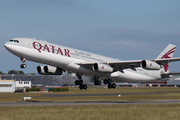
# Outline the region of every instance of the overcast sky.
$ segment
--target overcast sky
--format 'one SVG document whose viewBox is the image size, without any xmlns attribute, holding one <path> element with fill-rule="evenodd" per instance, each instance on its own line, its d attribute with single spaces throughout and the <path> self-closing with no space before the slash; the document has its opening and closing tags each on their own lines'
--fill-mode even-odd
<svg viewBox="0 0 180 120">
<path fill-rule="evenodd" d="M 20 67 L 21 62 L 19 58 L 8 52 L 4 47 L 4 43 L 15 37 L 25 37 L 45 40 L 49 42 L 54 43 L 87 51 L 122 60 L 152 59 L 156 58 L 169 43 L 177 45 L 176 51 L 173 57 L 180 57 L 180 0 L 151 0 L 147 1 L 143 0 L 80 0 L 0 0 L 0 71 L 6 73 L 10 70 L 21 70 Z M 36 67 L 42 64 L 26 61 L 27 68 L 23 70 L 26 73 L 36 73 Z M 180 72 L 180 62 L 172 62 L 170 69 L 173 72 Z"/>
</svg>

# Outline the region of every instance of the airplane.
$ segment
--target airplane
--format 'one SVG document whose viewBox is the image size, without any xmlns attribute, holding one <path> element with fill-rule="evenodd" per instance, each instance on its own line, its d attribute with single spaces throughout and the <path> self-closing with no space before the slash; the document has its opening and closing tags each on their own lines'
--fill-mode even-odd
<svg viewBox="0 0 180 120">
<path fill-rule="evenodd" d="M 171 44 L 166 47 L 156 59 L 145 60 L 136 60 L 120 61 L 120 60 L 107 57 L 88 52 L 59 45 L 40 40 L 28 38 L 14 38 L 4 44 L 5 47 L 8 51 L 17 56 L 21 58 L 22 64 L 19 66 L 22 68 L 26 68 L 25 60 L 46 64 L 43 66 L 37 66 L 36 70 L 39 74 L 50 75 L 61 75 L 65 72 L 75 73 L 78 78 L 79 79 L 75 81 L 75 85 L 79 85 L 79 89 L 87 89 L 87 85 L 83 84 L 82 75 L 92 77 L 94 81 L 94 85 L 101 85 L 101 81 L 99 79 L 103 79 L 103 83 L 107 85 L 109 89 L 117 87 L 114 81 L 119 82 L 123 82 L 140 83 L 154 81 L 169 77 L 171 75 L 180 74 L 180 73 L 171 73 L 168 69 L 170 62 L 180 61 L 180 58 L 172 58 L 175 51 L 176 46 Z"/>
</svg>

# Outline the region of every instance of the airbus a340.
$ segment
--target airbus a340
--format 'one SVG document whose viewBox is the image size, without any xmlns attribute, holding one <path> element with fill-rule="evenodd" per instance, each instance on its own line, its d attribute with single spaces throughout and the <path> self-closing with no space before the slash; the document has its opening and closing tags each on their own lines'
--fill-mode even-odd
<svg viewBox="0 0 180 120">
<path fill-rule="evenodd" d="M 112 80 L 124 82 L 141 82 L 139 83 L 153 81 L 164 78 L 168 78 L 172 74 L 180 74 L 178 73 L 169 73 L 168 68 L 170 62 L 180 61 L 180 58 L 172 58 L 176 47 L 175 45 L 169 44 L 156 59 L 146 60 L 138 60 L 122 61 L 115 59 L 95 54 L 88 52 L 75 49 L 55 44 L 50 43 L 48 42 L 35 39 L 27 38 L 13 38 L 8 42 L 4 44 L 5 48 L 10 52 L 15 55 L 19 57 L 23 63 L 21 64 L 21 68 L 26 68 L 26 64 L 23 64 L 27 60 L 45 64 L 47 65 L 37 67 L 37 71 L 39 74 L 56 75 L 61 75 L 65 71 L 69 72 L 74 73 L 78 76 L 78 80 L 74 81 L 77 86 L 78 84 L 80 89 L 87 89 L 87 85 L 83 84 L 82 75 L 93 77 L 95 85 L 101 85 L 101 81 L 98 79 L 102 78 L 104 83 L 104 84 L 108 84 L 108 88 L 116 88 L 116 84 Z"/>
</svg>

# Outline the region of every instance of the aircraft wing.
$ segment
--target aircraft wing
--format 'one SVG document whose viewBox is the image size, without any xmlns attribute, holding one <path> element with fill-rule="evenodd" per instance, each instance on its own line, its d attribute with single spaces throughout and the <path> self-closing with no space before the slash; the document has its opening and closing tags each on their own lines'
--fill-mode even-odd
<svg viewBox="0 0 180 120">
<path fill-rule="evenodd" d="M 143 60 L 135 60 L 133 61 L 122 61 L 118 62 L 120 61 L 116 62 L 109 62 L 110 65 L 116 69 L 125 69 L 129 68 L 135 70 L 135 67 L 141 67 L 141 64 Z M 180 61 L 180 58 L 168 58 L 164 59 L 152 59 L 147 61 L 151 61 L 155 62 L 160 65 L 164 65 L 169 63 L 170 62 Z M 106 62 L 103 63 L 106 64 Z"/>
<path fill-rule="evenodd" d="M 109 62 L 109 64 L 123 64 L 136 65 L 134 64 L 138 65 L 137 64 L 139 65 L 142 61 L 143 60 L 133 60 L 131 61 L 123 61 L 113 62 Z M 180 61 L 180 58 L 168 58 L 164 59 L 152 59 L 148 61 L 161 62 L 171 62 Z M 106 63 L 108 62 L 104 62 L 104 64 Z M 140 66 L 136 66 L 138 67 Z M 103 62 L 102 61 L 102 63 L 103 63 Z"/>
<path fill-rule="evenodd" d="M 127 61 L 119 61 L 115 62 L 117 61 L 113 62 L 99 62 L 97 63 L 104 64 L 111 66 L 113 68 L 114 68 L 115 71 L 120 70 L 126 69 L 131 68 L 129 69 L 135 70 L 136 67 L 141 67 L 141 64 L 143 60 L 131 60 Z M 163 59 L 152 59 L 147 61 L 152 61 L 160 65 L 164 65 L 169 63 L 170 62 L 180 61 L 180 58 L 167 58 Z M 84 62 L 80 63 L 75 63 L 83 67 L 90 69 L 92 69 L 92 66 L 96 63 L 98 62 Z"/>
<path fill-rule="evenodd" d="M 116 70 L 121 70 L 130 68 L 131 69 L 135 70 L 135 67 L 140 67 L 141 65 L 142 60 L 134 60 L 132 61 L 125 61 L 111 62 L 103 62 L 103 64 L 108 64 Z"/>
<path fill-rule="evenodd" d="M 140 60 L 135 60 L 133 61 L 125 61 L 111 62 L 98 62 L 100 64 L 105 64 L 110 66 L 114 68 L 115 72 L 117 70 L 121 70 L 125 69 L 130 68 L 134 70 L 135 70 L 135 67 L 139 67 L 142 65 L 140 65 L 142 61 Z M 92 66 L 96 63 L 98 63 L 96 62 L 88 62 L 90 63 L 86 62 L 82 63 L 84 62 L 80 63 L 75 63 L 83 67 L 90 69 L 92 69 Z"/>
</svg>

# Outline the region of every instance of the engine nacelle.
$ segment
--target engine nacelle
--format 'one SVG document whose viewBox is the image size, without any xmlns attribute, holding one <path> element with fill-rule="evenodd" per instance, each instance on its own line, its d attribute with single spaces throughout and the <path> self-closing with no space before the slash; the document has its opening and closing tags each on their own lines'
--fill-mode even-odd
<svg viewBox="0 0 180 120">
<path fill-rule="evenodd" d="M 113 68 L 108 65 L 105 64 L 95 63 L 92 67 L 93 70 L 96 71 L 100 72 L 104 72 L 108 73 L 113 72 Z"/>
<path fill-rule="evenodd" d="M 37 66 L 36 70 L 37 72 L 37 73 L 41 74 L 45 74 L 44 70 L 44 66 Z"/>
<path fill-rule="evenodd" d="M 63 71 L 62 73 L 62 69 L 56 67 L 50 66 L 38 66 L 37 69 L 36 69 L 39 74 L 50 75 L 62 75 Z"/>
<path fill-rule="evenodd" d="M 144 69 L 151 70 L 160 70 L 160 65 L 155 62 L 147 60 L 142 60 L 141 65 Z"/>
<path fill-rule="evenodd" d="M 62 75 L 63 71 L 62 73 L 62 69 L 56 67 L 50 66 L 44 66 L 44 72 L 49 75 Z"/>
</svg>

